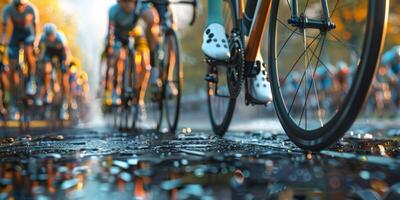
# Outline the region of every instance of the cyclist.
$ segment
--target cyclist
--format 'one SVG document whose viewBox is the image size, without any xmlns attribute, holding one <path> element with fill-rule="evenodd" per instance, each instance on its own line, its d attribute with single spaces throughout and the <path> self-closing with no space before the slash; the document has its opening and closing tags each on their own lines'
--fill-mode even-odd
<svg viewBox="0 0 400 200">
<path fill-rule="evenodd" d="M 222 0 L 208 0 L 208 17 L 205 30 L 203 36 L 202 50 L 205 55 L 210 58 L 217 60 L 228 60 L 230 57 L 230 53 L 227 35 L 225 31 L 224 22 L 222 11 Z M 256 77 L 249 80 L 250 84 L 249 92 L 252 98 L 259 103 L 267 103 L 272 101 L 272 95 L 270 89 L 270 85 L 267 79 L 267 75 L 266 70 L 264 66 L 260 66 L 261 69 Z M 263 59 L 259 51 L 257 58 L 257 60 L 263 63 Z"/>
<path fill-rule="evenodd" d="M 10 75 L 11 91 L 13 91 L 13 100 L 11 110 L 12 119 L 17 119 L 20 114 L 16 105 L 18 97 L 18 94 L 22 91 L 18 91 L 17 87 L 20 83 L 19 77 L 14 74 L 17 72 L 18 60 L 21 45 L 24 44 L 24 50 L 27 61 L 29 74 L 26 90 L 26 94 L 31 96 L 35 95 L 37 88 L 35 80 L 36 66 L 36 62 L 34 54 L 34 47 L 38 40 L 38 28 L 39 18 L 37 10 L 35 6 L 26 0 L 12 0 L 11 3 L 4 7 L 2 21 L 2 34 L 0 40 L 0 45 L 4 45 L 6 41 L 7 25 L 8 21 L 12 23 L 13 31 L 9 43 L 8 55 L 10 60 L 10 68 L 11 72 Z"/>
<path fill-rule="evenodd" d="M 117 105 L 121 104 L 121 100 L 120 96 L 122 91 L 121 89 L 123 77 L 124 65 L 124 61 L 127 55 L 126 48 L 129 43 L 130 33 L 137 25 L 137 21 L 141 18 L 147 23 L 146 34 L 147 40 L 143 40 L 140 35 L 136 41 L 136 49 L 143 49 L 147 48 L 147 41 L 151 49 L 156 48 L 158 37 L 158 18 L 153 9 L 149 4 L 137 4 L 137 0 L 118 0 L 116 4 L 109 9 L 109 22 L 107 40 L 107 46 L 108 62 L 109 68 L 115 66 L 114 75 L 114 82 L 111 96 L 113 105 Z M 150 65 L 150 55 L 147 55 L 146 51 L 142 51 L 145 64 L 145 70 L 142 71 L 146 73 Z M 108 90 L 105 97 L 110 96 Z M 141 88 L 141 90 L 145 90 L 145 88 Z"/>
<path fill-rule="evenodd" d="M 378 69 L 376 76 L 376 83 L 377 90 L 375 94 L 376 109 L 377 115 L 383 118 L 384 114 L 388 113 L 393 110 L 392 106 L 393 106 L 392 98 L 390 88 L 390 81 L 392 74 L 387 65 L 381 65 Z"/>
<path fill-rule="evenodd" d="M 77 81 L 79 72 L 80 74 L 81 68 L 81 67 L 79 59 L 72 57 L 69 67 L 69 83 L 70 89 L 69 94 L 70 100 L 69 98 L 70 105 L 73 110 L 76 110 L 78 106 L 76 100 L 77 94 L 76 89 L 78 84 Z"/>
<path fill-rule="evenodd" d="M 56 25 L 49 23 L 44 26 L 43 33 L 41 37 L 39 46 L 40 50 L 40 56 L 39 60 L 43 63 L 43 85 L 41 93 L 41 97 L 46 104 L 51 103 L 53 95 L 51 88 L 52 73 L 53 69 L 52 62 L 55 57 L 60 63 L 60 69 L 62 74 L 62 78 L 63 82 L 61 83 L 63 95 L 62 104 L 60 112 L 60 119 L 66 120 L 68 117 L 67 113 L 69 104 L 68 105 L 69 95 L 69 74 L 68 67 L 70 62 L 71 54 L 65 35 L 57 29 Z"/>
</svg>

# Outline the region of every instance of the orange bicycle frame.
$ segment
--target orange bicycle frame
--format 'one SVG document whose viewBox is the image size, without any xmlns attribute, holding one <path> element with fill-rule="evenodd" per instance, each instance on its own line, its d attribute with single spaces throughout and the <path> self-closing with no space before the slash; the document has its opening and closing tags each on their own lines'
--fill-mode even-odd
<svg viewBox="0 0 400 200">
<path fill-rule="evenodd" d="M 255 18 L 249 36 L 248 42 L 245 53 L 245 59 L 246 63 L 254 63 L 256 59 L 259 48 L 260 50 L 262 40 L 264 35 L 266 25 L 270 11 L 271 6 L 272 4 L 272 0 L 259 0 L 257 7 L 258 7 L 255 14 Z M 243 19 L 244 11 L 244 0 L 237 0 L 238 13 L 237 13 L 240 19 Z"/>
</svg>

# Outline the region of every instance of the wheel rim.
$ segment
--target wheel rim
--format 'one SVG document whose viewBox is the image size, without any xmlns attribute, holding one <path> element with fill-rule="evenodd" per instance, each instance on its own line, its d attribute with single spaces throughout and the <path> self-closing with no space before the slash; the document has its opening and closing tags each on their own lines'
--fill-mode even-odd
<svg viewBox="0 0 400 200">
<path fill-rule="evenodd" d="M 354 80 L 356 80 L 366 32 L 367 22 L 368 1 L 338 1 L 329 2 L 331 19 L 338 27 L 330 31 L 324 31 L 294 27 L 288 24 L 291 4 L 287 1 L 278 1 L 279 7 L 277 16 L 276 35 L 275 67 L 271 72 L 276 80 L 273 84 L 275 88 L 279 88 L 279 94 L 275 95 L 279 105 L 283 105 L 280 114 L 298 128 L 299 132 L 316 134 L 315 137 L 319 137 L 318 132 L 323 129 L 335 118 L 345 102 Z M 321 7 L 321 2 L 308 0 L 299 4 L 299 11 L 303 16 L 318 20 L 322 17 L 317 10 Z M 328 62 L 334 63 L 335 65 L 329 64 Z"/>
<path fill-rule="evenodd" d="M 166 48 L 164 60 L 164 64 L 167 70 L 167 75 L 164 87 L 165 87 L 164 97 L 164 101 L 166 106 L 166 112 L 168 124 L 170 131 L 174 131 L 176 129 L 179 112 L 179 107 L 181 92 L 181 76 L 180 65 L 179 50 L 178 43 L 174 35 L 170 34 L 167 38 L 165 49 Z"/>
<path fill-rule="evenodd" d="M 223 126 L 225 123 L 230 111 L 232 102 L 235 100 L 230 97 L 228 82 L 228 69 L 224 66 L 216 66 L 212 67 L 210 75 L 216 78 L 218 82 L 208 82 L 208 94 L 209 108 L 211 117 L 211 121 L 214 127 L 218 127 Z"/>
</svg>

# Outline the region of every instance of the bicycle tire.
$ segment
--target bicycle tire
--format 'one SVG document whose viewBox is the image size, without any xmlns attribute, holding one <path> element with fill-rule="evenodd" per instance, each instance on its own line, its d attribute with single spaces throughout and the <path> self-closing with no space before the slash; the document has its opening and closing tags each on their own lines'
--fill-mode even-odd
<svg viewBox="0 0 400 200">
<path fill-rule="evenodd" d="M 180 46 L 177 34 L 174 30 L 171 30 L 166 33 L 165 40 L 169 48 L 169 46 L 169 44 L 173 46 L 175 58 L 175 66 L 170 65 L 171 59 L 168 59 L 167 75 L 165 79 L 164 88 L 164 102 L 166 113 L 169 132 L 175 132 L 177 128 L 180 114 L 180 108 L 182 91 L 183 77 L 182 67 L 180 57 Z M 172 83 L 177 91 L 177 95 L 173 94 L 176 98 L 173 103 L 176 109 L 173 111 L 168 103 L 170 91 L 168 93 L 168 89 L 171 83 L 171 80 L 169 80 L 169 74 L 173 74 L 173 78 Z M 170 51 L 167 55 L 171 55 Z M 170 71 L 173 70 L 173 72 Z"/>
<path fill-rule="evenodd" d="M 369 0 L 368 9 L 367 24 L 360 62 L 358 64 L 357 72 L 353 80 L 349 90 L 344 99 L 343 103 L 331 119 L 322 127 L 312 130 L 306 130 L 302 128 L 289 116 L 287 107 L 286 107 L 280 84 L 280 79 L 278 71 L 277 56 L 277 26 L 278 22 L 277 18 L 280 0 L 274 0 L 272 4 L 270 20 L 269 41 L 269 78 L 271 82 L 271 88 L 274 99 L 274 104 L 276 112 L 285 132 L 294 144 L 305 150 L 318 151 L 326 148 L 332 145 L 340 139 L 352 125 L 356 119 L 358 114 L 362 108 L 364 102 L 367 96 L 371 83 L 373 79 L 385 36 L 386 25 L 389 3 L 385 0 L 379 1 Z"/>
</svg>

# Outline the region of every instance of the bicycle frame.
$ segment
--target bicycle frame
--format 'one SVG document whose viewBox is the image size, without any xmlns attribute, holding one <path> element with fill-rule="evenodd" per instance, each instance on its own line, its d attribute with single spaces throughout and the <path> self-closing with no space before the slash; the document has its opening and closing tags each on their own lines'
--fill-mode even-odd
<svg viewBox="0 0 400 200">
<path fill-rule="evenodd" d="M 246 47 L 245 56 L 245 61 L 248 66 L 253 66 L 256 60 L 257 54 L 261 46 L 261 42 L 262 42 L 272 3 L 273 0 L 258 0 L 257 4 L 257 8 L 252 8 L 255 12 L 255 18 L 251 26 L 252 27 L 246 27 L 250 30 L 248 43 Z M 335 24 L 330 21 L 330 15 L 327 0 L 321 0 L 321 4 L 323 9 L 323 13 L 326 19 L 322 20 L 318 20 L 308 19 L 302 15 L 299 17 L 298 6 L 298 0 L 291 0 L 291 18 L 288 20 L 291 25 L 303 28 L 308 28 L 319 29 L 322 31 L 327 31 L 336 28 Z M 237 11 L 236 15 L 238 19 L 239 23 L 242 23 L 245 9 L 244 4 L 244 0 L 232 0 L 232 5 L 236 5 L 235 11 Z M 265 12 L 258 12 L 260 11 L 267 11 Z"/>
</svg>

